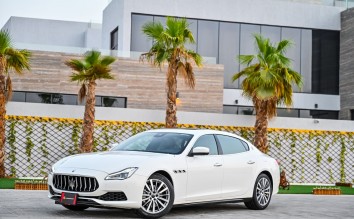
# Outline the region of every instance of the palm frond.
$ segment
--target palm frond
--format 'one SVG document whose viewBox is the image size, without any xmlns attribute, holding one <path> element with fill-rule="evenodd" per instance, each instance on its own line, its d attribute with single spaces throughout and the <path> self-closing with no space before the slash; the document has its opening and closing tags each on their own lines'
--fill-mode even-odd
<svg viewBox="0 0 354 219">
<path fill-rule="evenodd" d="M 80 88 L 80 89 L 78 93 L 78 102 L 81 103 L 82 103 L 85 98 L 86 98 L 87 92 L 87 85 L 84 83 L 83 83 Z"/>
<path fill-rule="evenodd" d="M 0 32 L 0 55 L 4 55 L 6 50 L 7 50 L 7 49 L 12 47 L 11 43 L 11 39 L 9 34 L 8 31 L 2 30 Z"/>
<path fill-rule="evenodd" d="M 70 59 L 72 60 L 65 61 L 65 64 L 72 69 L 77 72 L 82 72 L 86 70 L 86 67 L 84 62 L 80 60 L 74 59 Z"/>
<path fill-rule="evenodd" d="M 249 66 L 256 56 L 254 55 L 240 55 L 239 54 L 238 59 L 242 65 L 245 65 Z"/>
<path fill-rule="evenodd" d="M 12 48 L 8 48 L 5 52 L 7 63 L 5 67 L 7 72 L 11 70 L 14 70 L 16 73 L 21 74 L 24 69 L 30 70 L 30 64 L 29 59 L 31 55 L 31 53 L 27 50 L 17 50 Z"/>
<path fill-rule="evenodd" d="M 85 56 L 84 54 L 86 64 L 89 64 L 87 65 L 92 66 L 99 63 L 100 61 L 101 52 L 93 50 L 91 51 L 89 51 L 85 53 Z"/>
<path fill-rule="evenodd" d="M 115 58 L 111 56 L 106 56 L 102 58 L 101 63 L 102 65 L 107 66 L 108 66 L 116 61 L 116 58 Z"/>
<path fill-rule="evenodd" d="M 143 33 L 149 37 L 147 38 L 149 38 L 155 41 L 160 41 L 163 33 L 164 29 L 163 25 L 159 22 L 156 23 L 152 22 L 148 22 L 144 24 L 142 28 Z"/>
<path fill-rule="evenodd" d="M 10 77 L 11 76 L 7 76 L 5 88 L 6 92 L 5 93 L 5 99 L 7 103 L 10 99 L 11 101 L 13 88 L 12 84 L 12 81 Z"/>
</svg>

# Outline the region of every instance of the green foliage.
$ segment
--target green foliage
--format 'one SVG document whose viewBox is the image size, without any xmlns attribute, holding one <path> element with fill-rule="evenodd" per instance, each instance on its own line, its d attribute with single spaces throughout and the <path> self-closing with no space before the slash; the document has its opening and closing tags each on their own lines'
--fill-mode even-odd
<svg viewBox="0 0 354 219">
<path fill-rule="evenodd" d="M 26 136 L 26 147 L 25 152 L 27 156 L 27 161 L 30 162 L 31 160 L 32 149 L 33 149 L 35 145 L 34 144 L 31 138 L 32 132 L 33 134 L 33 129 L 29 122 L 26 122 L 26 126 L 25 130 Z"/>
<path fill-rule="evenodd" d="M 254 101 L 255 99 L 262 100 L 269 100 L 275 98 L 277 104 L 283 104 L 287 106 L 292 106 L 292 95 L 293 91 L 292 86 L 294 84 L 301 88 L 302 86 L 302 78 L 300 74 L 290 68 L 291 60 L 285 56 L 286 50 L 293 44 L 288 40 L 283 40 L 278 43 L 273 45 L 269 40 L 260 35 L 254 35 L 256 43 L 257 54 L 253 55 L 240 55 L 238 58 L 241 64 L 247 66 L 240 72 L 235 74 L 231 79 L 235 81 L 244 76 L 245 78 L 242 83 L 243 94 Z M 276 114 L 275 109 L 270 109 L 268 117 L 272 117 Z"/>
<path fill-rule="evenodd" d="M 345 168 L 345 163 L 346 147 L 345 142 L 343 137 L 341 137 L 341 143 L 340 160 L 340 180 L 341 182 L 345 182 L 346 177 Z"/>
<path fill-rule="evenodd" d="M 12 121 L 10 124 L 8 137 L 7 138 L 10 148 L 10 152 L 8 158 L 9 156 L 11 166 L 10 170 L 11 172 L 11 176 L 16 176 L 16 169 L 14 165 L 16 161 L 16 154 L 17 156 L 15 143 L 16 141 L 16 131 L 15 129 L 17 121 Z"/>
</svg>

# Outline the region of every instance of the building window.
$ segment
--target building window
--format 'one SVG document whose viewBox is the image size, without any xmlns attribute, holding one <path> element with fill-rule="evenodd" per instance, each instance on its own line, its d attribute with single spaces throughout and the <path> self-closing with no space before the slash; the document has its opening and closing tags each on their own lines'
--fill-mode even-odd
<svg viewBox="0 0 354 219">
<path fill-rule="evenodd" d="M 38 92 L 13 91 L 13 95 L 12 102 L 21 102 L 40 103 L 51 104 L 74 105 L 85 105 L 85 99 L 82 103 L 78 103 L 77 99 L 77 95 L 73 94 L 46 93 Z M 103 107 L 126 108 L 127 106 L 127 97 L 120 97 L 100 96 L 96 96 L 96 101 L 95 106 Z"/>
<path fill-rule="evenodd" d="M 118 27 L 116 27 L 110 34 L 110 43 L 111 41 L 110 46 L 111 50 L 118 50 Z"/>
<path fill-rule="evenodd" d="M 339 95 L 339 40 L 340 36 L 339 31 L 317 30 L 313 30 L 312 33 L 312 93 L 326 94 L 330 94 Z"/>
</svg>

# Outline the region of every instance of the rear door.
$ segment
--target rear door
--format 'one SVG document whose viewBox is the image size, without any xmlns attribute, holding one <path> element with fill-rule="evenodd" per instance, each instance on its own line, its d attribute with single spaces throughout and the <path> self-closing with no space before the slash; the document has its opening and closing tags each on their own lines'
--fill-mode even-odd
<svg viewBox="0 0 354 219">
<path fill-rule="evenodd" d="M 247 143 L 243 142 L 242 140 L 235 137 L 224 135 L 216 135 L 217 139 L 222 151 L 223 165 L 223 173 L 222 188 L 222 195 L 223 199 L 236 198 L 240 197 L 244 194 L 250 189 L 253 189 L 254 183 L 253 178 L 255 171 L 255 166 L 256 160 L 251 159 L 251 152 L 249 150 Z"/>
</svg>

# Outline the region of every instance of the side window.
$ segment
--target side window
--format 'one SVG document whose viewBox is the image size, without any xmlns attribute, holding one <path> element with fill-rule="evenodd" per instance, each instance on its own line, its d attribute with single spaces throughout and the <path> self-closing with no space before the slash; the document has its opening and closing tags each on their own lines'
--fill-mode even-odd
<svg viewBox="0 0 354 219">
<path fill-rule="evenodd" d="M 223 154 L 232 154 L 244 152 L 246 151 L 245 147 L 241 141 L 241 140 L 238 139 L 233 137 L 222 135 L 217 135 L 217 137 L 220 143 L 221 148 L 223 152 Z"/>
<path fill-rule="evenodd" d="M 249 149 L 249 145 L 244 141 L 240 140 L 244 146 L 247 152 L 248 151 L 251 149 Z"/>
<path fill-rule="evenodd" d="M 193 148 L 200 146 L 209 148 L 210 151 L 209 155 L 216 155 L 218 154 L 217 145 L 215 139 L 213 135 L 204 135 L 200 137 L 199 138 L 194 145 Z"/>
</svg>

